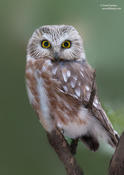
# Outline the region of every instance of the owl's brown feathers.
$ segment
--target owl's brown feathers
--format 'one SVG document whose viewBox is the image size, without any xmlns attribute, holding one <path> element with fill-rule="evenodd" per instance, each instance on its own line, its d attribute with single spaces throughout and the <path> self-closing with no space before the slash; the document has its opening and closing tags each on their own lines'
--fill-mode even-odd
<svg viewBox="0 0 124 175">
<path fill-rule="evenodd" d="M 114 130 L 109 120 L 100 103 L 97 95 L 95 95 L 93 103 L 92 110 L 87 109 L 87 105 L 90 99 L 94 77 L 93 75 L 94 71 L 84 58 L 83 59 L 84 54 L 80 53 L 82 48 L 80 40 L 78 43 L 78 41 L 80 38 L 76 32 L 74 28 L 68 28 L 68 32 L 72 32 L 75 36 L 73 36 L 72 45 L 75 44 L 70 50 L 71 57 L 65 57 L 65 53 L 69 54 L 69 50 L 65 51 L 59 48 L 58 41 L 53 40 L 55 34 L 52 29 L 52 37 L 51 44 L 53 41 L 53 47 L 50 54 L 46 55 L 51 51 L 44 50 L 43 47 L 40 52 L 40 48 L 38 40 L 41 40 L 42 36 L 46 37 L 50 31 L 46 30 L 47 31 L 44 35 L 45 30 L 43 27 L 43 34 L 41 29 L 35 33 L 29 42 L 28 49 L 26 71 L 26 80 L 28 93 L 30 102 L 35 110 L 37 114 L 40 121 L 45 129 L 50 133 L 56 126 L 60 129 L 64 135 L 74 139 L 79 138 L 92 150 L 98 149 L 99 143 L 99 138 L 102 138 L 108 142 L 113 147 L 117 145 L 118 141 L 118 135 Z M 61 53 L 57 59 L 54 58 L 55 54 L 54 47 L 60 50 Z M 58 32 L 57 37 L 60 37 L 61 40 L 62 33 L 57 31 L 59 30 L 55 26 L 55 32 Z M 78 57 L 72 59 L 72 53 L 78 53 Z M 78 49 L 73 51 L 73 47 L 81 47 Z M 65 31 L 61 25 L 60 30 Z M 65 34 L 64 32 L 64 40 L 65 38 Z"/>
<path fill-rule="evenodd" d="M 64 131 L 63 128 L 61 128 L 62 125 L 66 125 L 67 127 L 70 122 L 75 123 L 80 126 L 81 125 L 87 125 L 87 119 L 82 120 L 79 116 L 78 118 L 80 108 L 87 105 L 88 104 L 90 97 L 92 88 L 93 76 L 93 69 L 88 65 L 86 61 L 78 62 L 79 61 L 74 62 L 72 61 L 71 63 L 67 61 L 63 62 L 54 62 L 47 60 L 45 61 L 44 62 L 42 58 L 41 60 L 37 60 L 31 63 L 27 64 L 26 75 L 28 81 L 28 85 L 31 91 L 31 92 L 35 98 L 34 99 L 33 105 L 41 121 L 43 122 L 42 112 L 40 108 L 39 101 L 40 101 L 39 96 L 40 95 L 36 92 L 37 86 L 37 82 L 36 75 L 37 73 L 37 77 L 43 79 L 44 84 L 43 85 L 46 90 L 46 93 L 49 100 L 49 103 L 50 115 L 56 127 L 57 126 Z M 112 141 L 109 141 L 112 146 L 118 142 L 111 124 L 108 119 L 103 109 L 102 108 L 97 96 L 95 96 L 93 104 L 93 113 L 97 114 L 94 116 L 100 123 L 105 129 L 111 137 Z M 79 136 L 80 138 L 82 133 L 81 132 Z"/>
</svg>

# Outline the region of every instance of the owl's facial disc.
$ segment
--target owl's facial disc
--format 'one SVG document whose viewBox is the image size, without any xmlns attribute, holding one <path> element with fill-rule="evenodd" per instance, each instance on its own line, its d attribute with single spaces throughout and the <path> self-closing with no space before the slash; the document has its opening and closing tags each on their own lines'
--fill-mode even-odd
<svg viewBox="0 0 124 175">
<path fill-rule="evenodd" d="M 59 45 L 57 49 L 57 45 L 55 48 L 52 49 L 54 50 L 53 55 L 53 61 L 58 61 L 56 62 L 60 61 L 65 60 L 67 59 L 62 57 L 62 53 L 63 53 L 65 49 L 70 49 L 72 44 L 71 41 L 67 40 L 66 40 L 60 44 L 60 47 Z"/>
<path fill-rule="evenodd" d="M 53 25 L 49 26 L 50 25 L 41 27 L 34 32 L 29 42 L 27 52 L 28 50 L 29 55 L 33 56 L 36 59 L 40 58 L 44 58 L 44 59 L 48 57 L 50 59 L 58 61 L 61 60 L 80 60 L 84 59 L 84 55 L 85 56 L 83 47 L 82 40 L 79 34 L 75 28 L 71 26 L 65 25 Z"/>
</svg>

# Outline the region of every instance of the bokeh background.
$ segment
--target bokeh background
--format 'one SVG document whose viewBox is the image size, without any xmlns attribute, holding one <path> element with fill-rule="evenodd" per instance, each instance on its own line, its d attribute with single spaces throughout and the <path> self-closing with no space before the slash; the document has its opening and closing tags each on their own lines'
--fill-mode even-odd
<svg viewBox="0 0 124 175">
<path fill-rule="evenodd" d="M 84 45 L 88 61 L 96 69 L 97 75 L 97 82 L 100 98 L 116 130 L 120 133 L 124 130 L 124 0 L 115 1 L 117 0 L 61 0 L 10 0 L 0 0 L 0 94 L 0 171 L 0 175 L 44 175 L 64 175 L 65 173 L 63 166 L 48 143 L 45 132 L 38 121 L 34 112 L 29 104 L 25 88 L 25 81 L 24 77 L 25 67 L 26 47 L 28 40 L 35 28 L 47 24 L 69 24 L 75 26 L 83 37 L 84 41 Z M 78 152 L 76 158 L 86 175 L 106 175 L 110 159 L 112 155 L 112 151 L 107 145 L 103 144 L 97 153 L 93 153 L 86 149 L 84 145 L 80 143 L 78 148 Z M 121 10 L 112 10 L 107 11 L 101 9 L 100 4 L 109 4 L 116 4 L 123 9 Z"/>
</svg>

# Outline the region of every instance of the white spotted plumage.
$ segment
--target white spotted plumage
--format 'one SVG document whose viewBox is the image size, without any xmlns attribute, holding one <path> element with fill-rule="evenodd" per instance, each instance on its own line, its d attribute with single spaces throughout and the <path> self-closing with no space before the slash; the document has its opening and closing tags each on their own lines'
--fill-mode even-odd
<svg viewBox="0 0 124 175">
<path fill-rule="evenodd" d="M 68 69 L 67 74 L 68 79 L 71 75 L 71 73 Z"/>
<path fill-rule="evenodd" d="M 85 87 L 88 92 L 90 90 L 89 86 L 86 85 Z"/>
<path fill-rule="evenodd" d="M 94 99 L 93 104 L 92 111 L 89 111 L 86 107 L 89 101 L 92 89 L 93 77 L 94 70 L 90 66 L 87 62 L 83 46 L 83 42 L 79 34 L 75 28 L 71 26 L 65 25 L 58 25 L 48 26 L 50 25 L 41 27 L 35 31 L 29 41 L 27 49 L 26 79 L 29 99 L 35 110 L 44 128 L 50 133 L 56 126 L 63 132 L 61 133 L 67 136 L 73 138 L 78 138 L 82 140 L 91 150 L 97 150 L 99 145 L 99 137 L 103 137 L 110 145 L 115 146 L 117 145 L 118 139 L 117 133 L 115 133 L 111 124 L 99 101 L 97 94 Z M 44 48 L 42 44 L 44 40 L 48 42 L 50 47 Z M 88 144 L 84 137 L 91 137 L 91 145 Z M 64 45 L 65 41 L 67 43 Z"/>
<path fill-rule="evenodd" d="M 80 92 L 80 88 L 78 86 L 75 90 L 76 95 L 77 95 L 79 98 L 81 93 Z"/>
</svg>

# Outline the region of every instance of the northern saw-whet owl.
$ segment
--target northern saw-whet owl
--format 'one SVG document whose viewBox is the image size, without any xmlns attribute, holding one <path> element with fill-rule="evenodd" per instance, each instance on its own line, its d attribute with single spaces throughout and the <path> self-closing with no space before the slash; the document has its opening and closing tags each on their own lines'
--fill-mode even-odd
<svg viewBox="0 0 124 175">
<path fill-rule="evenodd" d="M 27 48 L 26 73 L 26 82 L 28 94 L 29 99 L 31 104 L 36 112 L 39 119 L 45 130 L 50 133 L 56 128 L 57 128 L 61 131 L 63 135 L 73 139 L 79 138 L 90 150 L 95 151 L 99 148 L 99 142 L 100 138 L 104 139 L 107 142 L 113 147 L 116 147 L 119 137 L 116 131 L 114 131 L 113 127 L 101 105 L 97 95 L 95 95 L 92 108 L 93 112 L 87 108 L 85 104 L 89 102 L 90 97 L 92 89 L 93 75 L 94 71 L 91 67 L 86 60 L 83 46 L 83 42 L 79 34 L 75 28 L 71 26 L 67 25 L 46 25 L 48 26 L 43 26 L 35 30 L 32 36 L 29 41 Z"/>
</svg>

